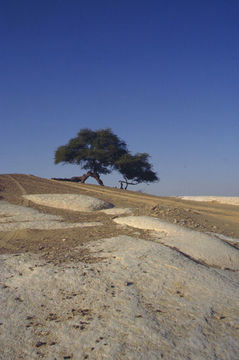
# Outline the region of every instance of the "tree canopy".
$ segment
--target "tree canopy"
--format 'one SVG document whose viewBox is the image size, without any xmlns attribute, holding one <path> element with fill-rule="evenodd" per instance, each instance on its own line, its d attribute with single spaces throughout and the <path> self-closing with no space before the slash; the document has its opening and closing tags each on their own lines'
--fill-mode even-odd
<svg viewBox="0 0 239 360">
<path fill-rule="evenodd" d="M 130 153 L 125 142 L 112 132 L 112 130 L 108 128 L 94 131 L 87 128 L 80 131 L 75 138 L 70 139 L 67 145 L 59 146 L 55 153 L 55 164 L 62 163 L 67 163 L 79 165 L 82 169 L 88 171 L 81 176 L 68 179 L 60 179 L 63 180 L 69 180 L 84 183 L 89 176 L 94 177 L 100 185 L 104 185 L 100 177 L 101 174 L 108 174 L 115 170 L 119 171 L 125 180 L 120 180 L 122 189 L 124 182 L 126 190 L 129 185 L 135 185 L 144 182 L 154 182 L 159 180 L 156 174 L 152 169 L 152 166 L 149 161 L 149 155 L 146 153 L 137 153 L 133 155 Z"/>
<path fill-rule="evenodd" d="M 134 156 L 128 153 L 123 155 L 120 159 L 116 161 L 115 166 L 118 171 L 123 175 L 124 181 L 120 180 L 121 185 L 121 189 L 123 187 L 123 183 L 125 183 L 125 189 L 127 189 L 128 185 L 136 185 L 143 182 L 153 182 L 160 181 L 156 174 L 152 169 L 152 165 L 149 162 L 149 155 L 146 153 L 136 153 Z"/>
<path fill-rule="evenodd" d="M 83 170 L 89 170 L 87 174 L 83 175 L 84 178 L 78 179 L 84 183 L 89 176 L 94 177 L 100 185 L 104 185 L 100 179 L 100 174 L 109 174 L 112 170 L 116 161 L 122 156 L 128 152 L 126 143 L 123 141 L 108 128 L 95 131 L 85 128 L 80 131 L 75 138 L 70 139 L 67 145 L 58 147 L 55 153 L 55 165 L 61 162 L 80 165 Z"/>
</svg>

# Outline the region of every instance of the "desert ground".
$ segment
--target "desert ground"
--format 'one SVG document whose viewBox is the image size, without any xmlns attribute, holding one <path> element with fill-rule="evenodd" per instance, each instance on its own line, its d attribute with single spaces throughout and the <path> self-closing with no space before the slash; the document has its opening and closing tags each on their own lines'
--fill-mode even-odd
<svg viewBox="0 0 239 360">
<path fill-rule="evenodd" d="M 219 202 L 214 198 L 210 201 L 169 197 L 161 197 L 106 187 L 44 179 L 32 175 L 6 174 L 0 176 L 0 299 L 1 303 L 0 318 L 0 359 L 151 359 L 214 359 L 237 360 L 239 352 L 239 277 L 239 205 Z"/>
</svg>

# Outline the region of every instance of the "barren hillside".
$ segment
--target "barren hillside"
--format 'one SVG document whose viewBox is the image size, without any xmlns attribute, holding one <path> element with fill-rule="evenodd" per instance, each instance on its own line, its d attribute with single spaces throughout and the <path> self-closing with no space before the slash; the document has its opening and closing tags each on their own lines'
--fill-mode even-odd
<svg viewBox="0 0 239 360">
<path fill-rule="evenodd" d="M 66 221 L 72 222 L 76 220 L 87 221 L 104 221 L 104 228 L 92 228 L 90 232 L 86 229 L 78 229 L 56 230 L 45 233 L 42 231 L 34 233 L 34 241 L 32 238 L 31 230 L 24 230 L 3 236 L 0 248 L 0 252 L 17 251 L 37 251 L 39 247 L 45 246 L 55 252 L 55 241 L 58 237 L 59 233 L 75 244 L 75 242 L 86 242 L 101 237 L 113 236 L 118 234 L 118 230 L 111 217 L 100 213 L 91 214 L 82 212 L 78 213 L 71 211 L 42 206 L 26 200 L 22 195 L 31 194 L 80 194 L 89 195 L 112 203 L 117 207 L 133 208 L 134 215 L 151 215 L 168 221 L 197 231 L 218 233 L 231 237 L 239 238 L 239 206 L 235 206 L 213 203 L 186 201 L 177 198 L 163 197 L 159 197 L 126 190 L 128 191 L 107 187 L 102 187 L 97 185 L 79 184 L 50 180 L 29 175 L 17 174 L 0 175 L 0 195 L 2 199 L 14 204 L 30 206 L 43 212 L 63 216 Z M 72 243 L 61 244 L 62 249 L 57 250 L 65 252 L 65 246 L 69 252 Z M 126 229 L 122 232 L 128 235 L 132 234 L 132 230 Z M 57 254 L 58 259 L 61 254 Z M 144 233 L 144 237 L 148 235 Z"/>
<path fill-rule="evenodd" d="M 238 360 L 238 342 L 239 330 L 238 317 L 239 281 L 238 277 L 239 261 L 238 249 L 239 227 L 239 206 L 205 202 L 186 201 L 176 198 L 158 197 L 135 192 L 84 184 L 75 184 L 44 179 L 30 175 L 8 174 L 0 176 L 0 349 L 0 359 L 16 360 L 52 359 L 131 360 L 151 360 L 162 359 L 173 360 L 198 359 L 221 360 Z M 221 240 L 217 238 L 221 234 L 234 238 Z"/>
</svg>

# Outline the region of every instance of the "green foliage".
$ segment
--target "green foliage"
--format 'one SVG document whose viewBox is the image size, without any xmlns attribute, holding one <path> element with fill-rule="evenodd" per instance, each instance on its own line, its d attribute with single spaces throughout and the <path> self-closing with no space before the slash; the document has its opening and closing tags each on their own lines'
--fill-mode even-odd
<svg viewBox="0 0 239 360">
<path fill-rule="evenodd" d="M 132 181 L 137 184 L 144 182 L 155 182 L 159 180 L 156 173 L 152 170 L 152 166 L 149 162 L 149 155 L 146 153 L 136 153 L 134 156 L 128 153 L 123 155 L 120 159 L 116 161 L 115 166 L 118 171 L 122 174 L 126 182 Z"/>
<path fill-rule="evenodd" d="M 62 163 L 60 162 L 80 165 L 82 169 L 91 171 L 100 174 L 107 174 L 111 172 L 116 161 L 123 155 L 127 153 L 126 143 L 123 141 L 108 128 L 95 131 L 86 128 L 81 130 L 76 137 L 72 139 L 64 146 L 59 146 L 55 153 L 55 164 Z"/>
<path fill-rule="evenodd" d="M 154 182 L 159 180 L 156 174 L 152 169 L 152 166 L 149 162 L 149 155 L 146 153 L 136 153 L 135 155 L 131 155 L 127 148 L 126 143 L 123 141 L 108 128 L 95 131 L 85 128 L 80 131 L 75 138 L 70 139 L 68 143 L 63 146 L 59 146 L 55 153 L 55 164 L 62 163 L 67 163 L 79 165 L 83 169 L 89 172 L 83 176 L 76 178 L 83 183 L 90 176 L 94 177 L 101 186 L 104 183 L 99 179 L 99 174 L 108 174 L 114 169 L 119 171 L 124 176 L 124 181 L 120 181 L 122 188 L 122 183 L 126 184 L 126 189 L 129 184 L 133 185 L 144 182 Z"/>
</svg>

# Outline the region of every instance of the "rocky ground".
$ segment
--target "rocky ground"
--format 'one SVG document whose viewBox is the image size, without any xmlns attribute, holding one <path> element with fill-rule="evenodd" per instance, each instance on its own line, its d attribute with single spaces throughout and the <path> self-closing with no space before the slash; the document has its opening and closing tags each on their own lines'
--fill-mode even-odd
<svg viewBox="0 0 239 360">
<path fill-rule="evenodd" d="M 42 214 L 60 216 L 64 225 L 75 223 L 97 223 L 103 225 L 46 230 L 27 228 L 0 232 L 0 344 L 1 350 L 0 359 L 130 359 L 188 359 L 237 360 L 239 350 L 238 271 L 227 270 L 206 262 L 201 262 L 189 256 L 174 245 L 170 246 L 165 236 L 159 232 L 156 237 L 147 227 L 143 228 L 123 225 L 116 221 L 119 217 L 128 216 L 120 211 L 106 213 L 99 211 L 76 211 L 50 207 L 33 202 L 23 195 L 36 194 L 76 194 L 92 196 L 111 203 L 117 208 L 131 209 L 131 216 L 151 216 L 179 226 L 181 235 L 184 240 L 183 228 L 193 230 L 184 233 L 196 241 L 200 239 L 200 234 L 213 232 L 234 238 L 239 238 L 239 206 L 212 203 L 198 203 L 172 198 L 160 197 L 105 187 L 58 182 L 29 175 L 0 175 L 0 199 L 12 204 L 36 210 Z M 237 265 L 238 242 L 233 240 L 222 243 L 230 244 Z M 0 215 L 1 224 L 7 223 L 6 215 Z M 174 234 L 171 238 L 172 245 L 178 239 Z M 11 221 L 21 223 L 22 217 Z M 202 237 L 210 242 L 210 236 Z"/>
</svg>

